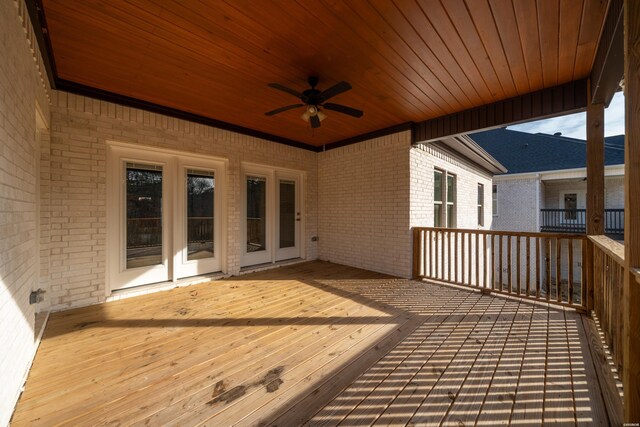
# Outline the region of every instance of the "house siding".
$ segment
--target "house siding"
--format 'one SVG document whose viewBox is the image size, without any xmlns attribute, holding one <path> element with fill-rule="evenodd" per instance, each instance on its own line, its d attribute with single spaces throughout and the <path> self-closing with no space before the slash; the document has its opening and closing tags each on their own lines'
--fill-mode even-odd
<svg viewBox="0 0 640 427">
<path fill-rule="evenodd" d="M 572 182 L 544 182 L 545 191 L 544 208 L 555 209 L 562 209 L 565 207 L 560 205 L 560 192 L 581 191 L 587 192 L 587 183 L 583 180 L 576 180 Z M 620 176 L 605 177 L 605 209 L 620 209 L 624 208 L 624 178 Z"/>
<path fill-rule="evenodd" d="M 51 308 L 60 309 L 102 302 L 106 297 L 105 283 L 106 263 L 106 217 L 107 141 L 125 142 L 137 145 L 175 150 L 227 159 L 226 182 L 227 223 L 226 274 L 236 274 L 240 271 L 242 201 L 241 162 L 259 163 L 268 166 L 301 170 L 306 174 L 304 182 L 305 259 L 317 258 L 317 245 L 310 239 L 318 233 L 317 156 L 315 152 L 287 146 L 203 125 L 55 90 L 52 99 L 50 171 L 51 175 L 51 241 L 50 245 L 51 281 Z"/>
<path fill-rule="evenodd" d="M 319 239 L 319 257 L 324 260 L 409 278 L 411 271 L 411 239 L 409 213 L 410 199 L 410 175 L 409 166 L 410 132 L 406 131 L 323 152 L 318 154 Z"/>
<path fill-rule="evenodd" d="M 38 244 L 38 179 L 39 143 L 37 139 L 36 104 L 40 106 L 44 116 L 48 116 L 48 87 L 43 74 L 42 59 L 38 50 L 25 6 L 22 1 L 0 1 L 0 99 L 0 348 L 0 425 L 7 425 L 36 348 L 34 328 L 35 316 L 39 306 L 29 304 L 29 293 L 39 287 Z"/>
</svg>

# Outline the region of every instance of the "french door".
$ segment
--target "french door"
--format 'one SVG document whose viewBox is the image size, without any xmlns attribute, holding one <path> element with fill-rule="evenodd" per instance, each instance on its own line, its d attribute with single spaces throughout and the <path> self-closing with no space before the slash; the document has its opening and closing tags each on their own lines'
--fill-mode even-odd
<svg viewBox="0 0 640 427">
<path fill-rule="evenodd" d="M 241 266 L 248 266 L 295 258 L 299 258 L 301 254 L 301 207 L 300 203 L 301 187 L 301 173 L 293 171 L 277 170 L 259 167 L 243 167 L 243 189 L 244 211 L 242 231 L 244 243 L 241 262 Z"/>
<path fill-rule="evenodd" d="M 167 281 L 221 270 L 221 197 L 220 184 L 223 180 L 224 164 L 215 160 L 160 151 L 146 150 L 111 144 L 108 169 L 110 174 L 108 190 L 108 237 L 109 291 Z"/>
</svg>

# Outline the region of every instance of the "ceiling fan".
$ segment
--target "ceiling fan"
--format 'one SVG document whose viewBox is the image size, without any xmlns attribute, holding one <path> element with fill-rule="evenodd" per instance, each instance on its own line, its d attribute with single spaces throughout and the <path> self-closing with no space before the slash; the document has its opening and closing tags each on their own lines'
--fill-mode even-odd
<svg viewBox="0 0 640 427">
<path fill-rule="evenodd" d="M 308 78 L 308 82 L 311 88 L 300 92 L 277 83 L 269 83 L 268 86 L 292 95 L 300 99 L 301 103 L 286 106 L 264 113 L 268 116 L 272 116 L 285 111 L 302 107 L 306 107 L 306 111 L 302 114 L 301 118 L 310 123 L 312 128 L 316 128 L 320 127 L 320 122 L 326 118 L 326 114 L 323 113 L 322 109 L 334 111 L 358 118 L 362 117 L 363 111 L 339 104 L 326 102 L 326 101 L 353 88 L 349 83 L 342 81 L 323 91 L 315 89 L 319 81 L 318 77 L 312 76 Z"/>
</svg>

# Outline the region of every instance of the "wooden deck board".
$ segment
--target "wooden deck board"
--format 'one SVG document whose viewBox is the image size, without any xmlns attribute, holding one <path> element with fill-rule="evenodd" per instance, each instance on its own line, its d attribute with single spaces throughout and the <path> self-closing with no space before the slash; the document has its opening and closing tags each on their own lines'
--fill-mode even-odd
<svg viewBox="0 0 640 427">
<path fill-rule="evenodd" d="M 359 426 L 374 424 L 392 425 L 419 424 L 539 424 L 544 421 L 607 423 L 601 393 L 593 391 L 593 364 L 579 313 L 438 284 L 406 280 L 323 262 L 310 262 L 54 314 L 48 324 L 11 425 L 276 425 L 286 427 L 303 424 Z"/>
</svg>

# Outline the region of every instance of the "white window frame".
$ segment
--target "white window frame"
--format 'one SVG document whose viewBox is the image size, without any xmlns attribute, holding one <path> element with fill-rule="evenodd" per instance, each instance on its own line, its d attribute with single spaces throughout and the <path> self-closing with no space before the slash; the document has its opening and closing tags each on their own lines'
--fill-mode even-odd
<svg viewBox="0 0 640 427">
<path fill-rule="evenodd" d="M 478 226 L 482 227 L 484 226 L 485 212 L 485 203 L 484 188 L 484 184 L 478 182 L 477 187 L 477 198 L 480 199 L 480 203 L 477 204 Z"/>
<path fill-rule="evenodd" d="M 492 184 L 492 216 L 497 218 L 498 214 L 498 185 L 496 184 Z"/>
<path fill-rule="evenodd" d="M 457 175 L 440 168 L 434 168 L 434 191 L 433 195 L 434 213 L 434 227 L 444 228 L 455 228 L 457 225 L 457 208 L 456 204 L 457 192 Z M 435 173 L 439 173 L 442 175 L 441 186 L 442 195 L 441 196 L 442 201 L 436 201 L 435 188 Z M 448 188 L 448 178 L 453 177 L 454 187 L 452 200 L 449 199 Z M 440 221 L 441 226 L 436 225 L 435 210 L 435 205 L 440 205 L 442 206 L 440 210 L 441 214 Z M 448 213 L 448 207 L 452 205 L 452 223 L 450 227 L 448 223 L 449 218 Z"/>
</svg>

